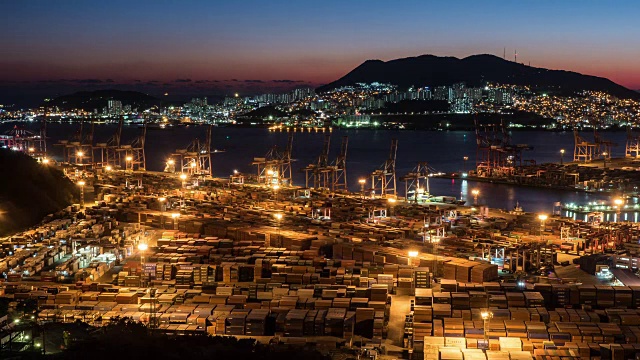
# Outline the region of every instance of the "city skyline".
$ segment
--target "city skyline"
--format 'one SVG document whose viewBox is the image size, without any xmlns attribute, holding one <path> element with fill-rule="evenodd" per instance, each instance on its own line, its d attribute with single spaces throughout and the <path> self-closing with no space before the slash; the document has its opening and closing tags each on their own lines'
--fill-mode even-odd
<svg viewBox="0 0 640 360">
<path fill-rule="evenodd" d="M 630 1 L 619 2 L 615 8 L 603 3 L 567 1 L 562 3 L 532 2 L 505 3 L 492 1 L 479 4 L 468 2 L 453 4 L 406 2 L 391 8 L 383 2 L 325 2 L 321 4 L 274 2 L 212 3 L 196 1 L 185 2 L 113 1 L 108 3 L 71 1 L 58 3 L 54 6 L 43 0 L 0 4 L 0 9 L 7 19 L 0 27 L 6 36 L 0 42 L 6 53 L 0 64 L 0 103 L 6 97 L 52 96 L 71 91 L 113 87 L 184 95 L 246 93 L 289 90 L 294 87 L 322 85 L 337 79 L 368 59 L 388 60 L 425 54 L 459 57 L 487 53 L 513 60 L 517 50 L 519 61 L 537 67 L 567 70 L 604 77 L 632 89 L 640 89 L 640 69 L 633 63 L 640 51 L 630 46 L 637 28 L 632 16 L 640 6 Z"/>
</svg>

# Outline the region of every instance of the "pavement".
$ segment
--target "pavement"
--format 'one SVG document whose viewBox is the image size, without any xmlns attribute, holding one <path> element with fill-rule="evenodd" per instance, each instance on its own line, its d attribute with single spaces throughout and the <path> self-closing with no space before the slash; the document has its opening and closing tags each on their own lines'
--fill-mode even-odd
<svg viewBox="0 0 640 360">
<path fill-rule="evenodd" d="M 388 327 L 387 339 L 391 340 L 391 344 L 399 347 L 403 347 L 405 316 L 409 314 L 410 310 L 410 302 L 412 297 L 407 295 L 392 295 L 392 299 Z"/>
</svg>

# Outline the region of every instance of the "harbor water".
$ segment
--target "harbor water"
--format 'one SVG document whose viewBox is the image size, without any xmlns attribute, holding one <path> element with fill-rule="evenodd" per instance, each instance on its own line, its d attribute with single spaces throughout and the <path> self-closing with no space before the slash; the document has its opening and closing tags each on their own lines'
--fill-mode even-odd
<svg viewBox="0 0 640 360">
<path fill-rule="evenodd" d="M 347 175 L 351 190 L 359 191 L 358 179 L 364 177 L 381 166 L 388 157 L 391 139 L 398 138 L 397 169 L 398 176 L 405 174 L 420 162 L 426 161 L 433 170 L 440 172 L 462 172 L 474 168 L 476 147 L 475 133 L 469 131 L 345 130 L 334 129 L 331 133 L 330 159 L 334 159 L 339 153 L 342 136 L 348 136 Z M 466 200 L 469 205 L 473 202 L 472 189 L 480 190 L 478 202 L 494 208 L 512 209 L 518 202 L 524 211 L 551 213 L 555 202 L 582 204 L 600 200 L 609 201 L 611 195 L 556 190 L 468 181 L 459 179 L 429 179 L 430 192 L 435 195 L 452 196 Z M 212 148 L 220 150 L 212 156 L 214 177 L 227 177 L 235 170 L 248 174 L 257 171 L 251 164 L 254 157 L 263 157 L 273 145 L 286 147 L 288 133 L 258 128 L 214 127 Z M 147 169 L 162 172 L 166 159 L 177 149 L 184 148 L 197 137 L 204 141 L 207 127 L 191 125 L 147 131 L 146 145 Z M 514 144 L 529 144 L 534 149 L 524 153 L 523 159 L 532 159 L 539 163 L 560 161 L 560 149 L 566 149 L 564 161 L 571 161 L 573 145 L 573 132 L 514 131 L 511 138 Z M 304 174 L 300 169 L 315 161 L 321 150 L 326 132 L 294 132 L 292 156 L 295 160 L 293 164 L 294 185 L 304 185 Z M 58 160 L 62 158 L 62 148 L 53 145 L 63 139 L 67 139 L 79 129 L 79 123 L 48 123 L 47 138 L 48 153 Z M 116 124 L 95 124 L 94 142 L 105 142 L 115 132 Z M 122 144 L 127 143 L 141 132 L 137 124 L 123 127 Z M 621 132 L 611 132 L 604 135 L 619 144 L 624 144 L 625 134 Z M 0 123 L 0 133 L 4 133 L 12 128 L 16 123 Z M 18 124 L 31 130 L 38 130 L 39 122 Z M 623 146 L 614 150 L 614 156 L 623 156 Z M 398 182 L 398 190 L 404 194 L 404 183 Z M 85 134 L 91 126 L 85 122 Z M 463 160 L 466 155 L 469 161 Z"/>
</svg>

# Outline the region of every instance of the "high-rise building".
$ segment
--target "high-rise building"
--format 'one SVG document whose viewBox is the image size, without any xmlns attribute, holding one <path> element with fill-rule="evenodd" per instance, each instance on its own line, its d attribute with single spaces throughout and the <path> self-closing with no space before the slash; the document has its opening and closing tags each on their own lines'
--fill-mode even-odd
<svg viewBox="0 0 640 360">
<path fill-rule="evenodd" d="M 123 107 L 122 106 L 122 102 L 118 100 L 116 100 L 110 99 L 112 100 L 108 100 L 108 113 L 111 115 L 118 115 L 122 114 Z"/>
</svg>

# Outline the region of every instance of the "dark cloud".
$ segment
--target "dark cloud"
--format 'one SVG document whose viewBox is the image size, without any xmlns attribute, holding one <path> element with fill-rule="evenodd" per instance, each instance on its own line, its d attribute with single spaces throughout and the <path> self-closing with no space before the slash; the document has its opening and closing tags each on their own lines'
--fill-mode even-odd
<svg viewBox="0 0 640 360">
<path fill-rule="evenodd" d="M 75 80 L 76 83 L 83 84 L 99 84 L 103 83 L 103 81 L 99 79 L 78 79 L 80 80 Z"/>
<path fill-rule="evenodd" d="M 151 80 L 147 82 L 151 83 L 160 83 L 160 81 L 158 80 Z"/>
<path fill-rule="evenodd" d="M 300 80 L 296 80 L 283 79 L 279 80 L 271 80 L 272 82 L 277 83 L 300 83 L 304 81 Z"/>
<path fill-rule="evenodd" d="M 187 78 L 185 79 L 177 79 L 173 81 L 176 83 L 188 83 L 192 81 L 192 80 Z"/>
<path fill-rule="evenodd" d="M 240 80 L 236 79 L 231 79 L 230 81 L 234 82 L 238 82 Z"/>
<path fill-rule="evenodd" d="M 112 79 L 106 79 L 105 82 L 108 83 L 114 83 L 114 80 Z"/>
<path fill-rule="evenodd" d="M 245 83 L 264 83 L 264 81 L 262 80 L 244 80 Z"/>
<path fill-rule="evenodd" d="M 142 81 L 138 79 L 136 79 L 135 78 L 134 82 L 138 83 Z"/>
</svg>

